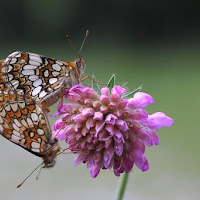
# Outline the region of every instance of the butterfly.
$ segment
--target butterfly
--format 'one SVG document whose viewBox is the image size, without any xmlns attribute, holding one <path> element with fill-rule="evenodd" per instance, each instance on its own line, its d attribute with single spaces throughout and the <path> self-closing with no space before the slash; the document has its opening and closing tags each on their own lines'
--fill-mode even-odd
<svg viewBox="0 0 200 200">
<path fill-rule="evenodd" d="M 20 94 L 28 94 L 34 99 L 42 103 L 47 107 L 49 107 L 58 101 L 61 97 L 63 88 L 70 88 L 74 85 L 79 84 L 80 80 L 80 74 L 84 72 L 85 66 L 83 59 L 80 56 L 76 61 L 72 62 L 62 61 L 46 57 L 41 55 L 30 53 L 17 51 L 8 56 L 3 62 L 1 60 L 2 66 L 0 72 L 0 83 L 3 88 L 9 88 L 14 91 Z"/>
<path fill-rule="evenodd" d="M 41 55 L 32 53 L 16 51 L 8 56 L 5 60 L 0 60 L 0 89 L 10 88 L 11 90 L 15 91 L 19 94 L 28 94 L 35 100 L 40 103 L 47 108 L 57 102 L 63 95 L 63 89 L 69 88 L 81 82 L 80 75 L 84 72 L 85 64 L 83 58 L 79 56 L 74 62 L 69 62 L 46 57 Z M 81 46 L 80 52 L 82 48 L 86 38 L 90 32 L 86 31 L 86 35 Z"/>
<path fill-rule="evenodd" d="M 35 155 L 41 157 L 43 160 L 42 165 L 43 163 L 43 168 L 53 167 L 55 164 L 55 158 L 61 150 L 59 142 L 56 138 L 52 136 L 52 132 L 47 116 L 46 111 L 33 99 L 28 95 L 22 95 L 12 91 L 6 90 L 0 90 L 0 134 L 10 141 L 16 144 Z"/>
</svg>

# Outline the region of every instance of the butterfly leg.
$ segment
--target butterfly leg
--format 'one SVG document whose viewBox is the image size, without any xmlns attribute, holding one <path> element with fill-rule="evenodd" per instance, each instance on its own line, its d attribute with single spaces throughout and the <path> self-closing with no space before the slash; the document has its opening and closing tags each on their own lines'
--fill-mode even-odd
<svg viewBox="0 0 200 200">
<path fill-rule="evenodd" d="M 42 107 L 45 111 L 47 113 L 48 113 L 52 110 L 48 107 L 47 107 L 45 102 L 42 102 L 40 103 Z"/>
<path fill-rule="evenodd" d="M 101 83 L 97 81 L 93 78 L 90 76 L 85 76 L 82 80 L 81 78 L 81 82 L 85 81 L 86 79 L 90 79 L 96 83 L 96 84 L 103 85 L 107 85 L 107 83 Z"/>
<path fill-rule="evenodd" d="M 73 153 L 74 154 L 79 152 L 75 151 L 65 152 L 67 150 L 71 150 L 69 148 L 66 148 L 62 150 L 61 148 L 60 151 L 57 155 L 57 156 L 61 154 L 69 154 Z"/>
<path fill-rule="evenodd" d="M 61 99 L 60 104 L 58 108 L 58 110 L 59 112 L 62 107 L 63 105 L 63 99 L 65 91 L 64 92 L 64 88 L 66 90 L 71 88 L 65 86 L 61 86 L 60 93 L 60 97 Z"/>
</svg>

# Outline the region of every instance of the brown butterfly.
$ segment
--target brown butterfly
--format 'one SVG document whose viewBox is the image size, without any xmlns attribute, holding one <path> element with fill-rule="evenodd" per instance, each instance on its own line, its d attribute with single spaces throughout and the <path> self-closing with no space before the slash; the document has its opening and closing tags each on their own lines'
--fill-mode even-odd
<svg viewBox="0 0 200 200">
<path fill-rule="evenodd" d="M 58 140 L 52 136 L 52 131 L 45 110 L 39 105 L 28 95 L 21 95 L 11 91 L 0 91 L 0 134 L 10 141 L 20 146 L 26 150 L 37 156 L 41 157 L 43 160 L 43 167 L 46 168 L 51 167 L 55 165 L 55 158 L 61 150 Z"/>
<path fill-rule="evenodd" d="M 62 97 L 64 92 L 63 89 L 70 88 L 75 85 L 81 82 L 80 75 L 84 72 L 85 64 L 83 58 L 79 56 L 74 62 L 69 62 L 46 57 L 38 54 L 17 51 L 11 54 L 4 60 L 0 60 L 0 88 L 2 89 L 9 88 L 19 94 L 28 94 L 35 100 L 45 107 L 47 108 L 55 103 Z M 79 52 L 80 52 L 87 37 L 90 32 L 86 31 L 86 35 L 84 39 Z"/>
</svg>

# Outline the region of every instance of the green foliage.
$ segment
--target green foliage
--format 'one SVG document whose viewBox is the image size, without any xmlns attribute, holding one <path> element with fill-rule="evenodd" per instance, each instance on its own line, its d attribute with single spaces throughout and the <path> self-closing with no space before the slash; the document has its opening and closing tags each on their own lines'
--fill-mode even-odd
<svg viewBox="0 0 200 200">
<path fill-rule="evenodd" d="M 116 77 L 115 79 L 115 74 L 113 74 L 107 84 L 107 86 L 110 90 L 111 92 L 111 90 L 114 86 L 115 85 L 115 81 Z"/>
<path fill-rule="evenodd" d="M 92 80 L 92 88 L 100 95 L 101 92 L 100 91 L 99 83 L 98 85 L 95 81 L 94 82 L 95 78 L 94 74 L 92 77 L 94 80 Z"/>
<path fill-rule="evenodd" d="M 128 92 L 122 95 L 122 98 L 124 98 L 128 99 L 133 97 L 133 96 L 136 92 L 140 92 L 142 90 L 142 86 L 144 85 L 139 86 L 137 89 L 136 89 L 130 92 Z"/>
</svg>

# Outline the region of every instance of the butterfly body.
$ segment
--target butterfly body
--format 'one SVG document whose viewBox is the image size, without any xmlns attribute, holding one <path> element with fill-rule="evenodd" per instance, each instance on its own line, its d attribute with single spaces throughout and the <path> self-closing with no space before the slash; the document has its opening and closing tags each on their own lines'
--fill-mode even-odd
<svg viewBox="0 0 200 200">
<path fill-rule="evenodd" d="M 58 60 L 40 55 L 31 53 L 17 51 L 8 56 L 4 61 L 0 61 L 2 66 L 0 70 L 0 81 L 1 87 L 5 88 L 9 88 L 14 91 L 20 94 L 29 94 L 35 101 L 39 102 L 47 107 L 49 107 L 55 103 L 60 99 L 63 94 L 63 90 L 67 88 L 71 88 L 72 86 L 80 83 L 80 74 L 84 72 L 85 66 L 83 59 L 80 56 L 75 62 L 70 62 Z"/>
<path fill-rule="evenodd" d="M 57 139 L 52 136 L 51 128 L 49 122 L 47 118 L 46 111 L 34 100 L 28 95 L 22 95 L 12 91 L 7 91 L 1 90 L 0 93 L 0 134 L 12 142 L 20 146 L 33 154 L 42 158 L 43 160 L 43 167 L 45 168 L 54 166 L 55 162 L 55 158 L 60 151 L 61 151 L 59 143 Z"/>
</svg>

